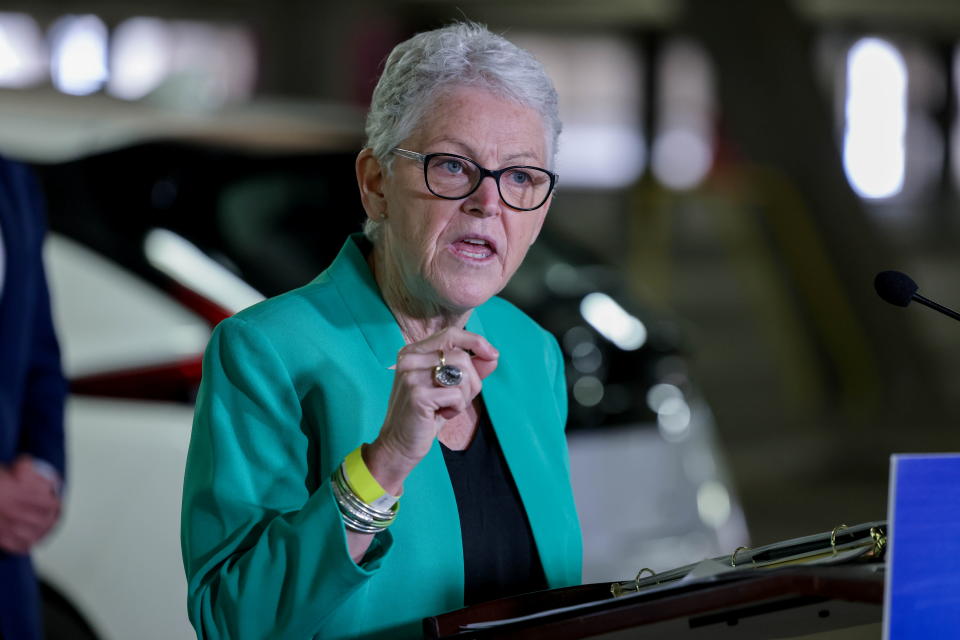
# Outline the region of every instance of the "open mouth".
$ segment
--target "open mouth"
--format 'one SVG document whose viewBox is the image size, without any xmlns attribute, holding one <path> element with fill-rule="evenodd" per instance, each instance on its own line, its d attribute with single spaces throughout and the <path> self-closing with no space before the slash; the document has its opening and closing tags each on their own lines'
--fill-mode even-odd
<svg viewBox="0 0 960 640">
<path fill-rule="evenodd" d="M 452 244 L 453 249 L 458 255 L 475 260 L 485 260 L 490 258 L 496 253 L 496 249 L 494 245 L 490 240 L 480 237 L 475 237 L 469 236 L 460 239 Z"/>
</svg>

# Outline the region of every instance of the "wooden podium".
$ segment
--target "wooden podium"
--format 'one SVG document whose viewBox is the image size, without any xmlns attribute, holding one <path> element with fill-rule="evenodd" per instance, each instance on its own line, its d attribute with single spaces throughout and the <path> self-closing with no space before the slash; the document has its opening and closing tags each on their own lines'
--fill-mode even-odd
<svg viewBox="0 0 960 640">
<path fill-rule="evenodd" d="M 734 640 L 784 638 L 851 639 L 880 638 L 884 583 L 883 562 L 831 566 L 801 566 L 727 573 L 711 581 L 698 581 L 673 586 L 648 593 L 640 592 L 613 598 L 608 582 L 533 593 L 480 604 L 424 619 L 424 638 L 447 638 L 562 639 L 585 638 L 617 639 L 622 638 L 683 640 L 687 639 Z"/>
</svg>

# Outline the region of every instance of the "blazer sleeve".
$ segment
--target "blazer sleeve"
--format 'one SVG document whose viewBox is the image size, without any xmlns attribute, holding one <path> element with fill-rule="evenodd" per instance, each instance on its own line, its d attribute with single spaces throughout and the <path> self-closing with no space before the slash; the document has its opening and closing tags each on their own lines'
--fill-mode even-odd
<svg viewBox="0 0 960 640">
<path fill-rule="evenodd" d="M 60 474 L 61 478 L 65 478 L 65 464 L 63 418 L 65 397 L 67 389 L 61 366 L 60 351 L 53 324 L 48 289 L 42 257 L 42 247 L 45 228 L 43 207 L 38 187 L 23 165 L 12 165 L 11 170 L 15 172 L 19 194 L 18 203 L 26 215 L 28 222 L 37 232 L 30 237 L 34 245 L 29 253 L 31 262 L 27 267 L 29 278 L 36 290 L 31 297 L 33 307 L 28 311 L 33 323 L 29 329 L 30 341 L 24 387 L 19 450 L 51 464 Z"/>
<path fill-rule="evenodd" d="M 295 384 L 280 355 L 260 330 L 236 316 L 223 322 L 214 332 L 205 355 L 184 484 L 181 543 L 188 582 L 188 612 L 199 638 L 310 638 L 322 629 L 325 618 L 376 573 L 393 542 L 388 530 L 377 535 L 361 566 L 350 559 L 341 518 L 327 478 L 310 494 L 308 479 L 313 464 L 307 458 L 310 448 L 302 422 L 302 410 Z"/>
</svg>

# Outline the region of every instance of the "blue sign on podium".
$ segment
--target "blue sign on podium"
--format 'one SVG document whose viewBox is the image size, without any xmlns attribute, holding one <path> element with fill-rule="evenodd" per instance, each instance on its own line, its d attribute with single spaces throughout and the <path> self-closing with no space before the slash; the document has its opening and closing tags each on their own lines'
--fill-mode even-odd
<svg viewBox="0 0 960 640">
<path fill-rule="evenodd" d="M 891 457 L 888 521 L 889 525 L 884 613 L 884 640 L 960 638 L 960 454 L 898 454 Z"/>
</svg>

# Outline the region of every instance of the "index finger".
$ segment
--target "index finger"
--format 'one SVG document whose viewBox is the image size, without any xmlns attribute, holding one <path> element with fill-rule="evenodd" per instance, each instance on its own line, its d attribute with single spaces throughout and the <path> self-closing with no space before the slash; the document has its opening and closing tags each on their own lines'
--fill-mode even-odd
<svg viewBox="0 0 960 640">
<path fill-rule="evenodd" d="M 481 335 L 456 328 L 447 328 L 421 341 L 407 345 L 406 350 L 423 354 L 432 352 L 449 351 L 458 348 L 471 353 L 474 357 L 490 361 L 496 360 L 499 356 L 499 352 Z"/>
</svg>

